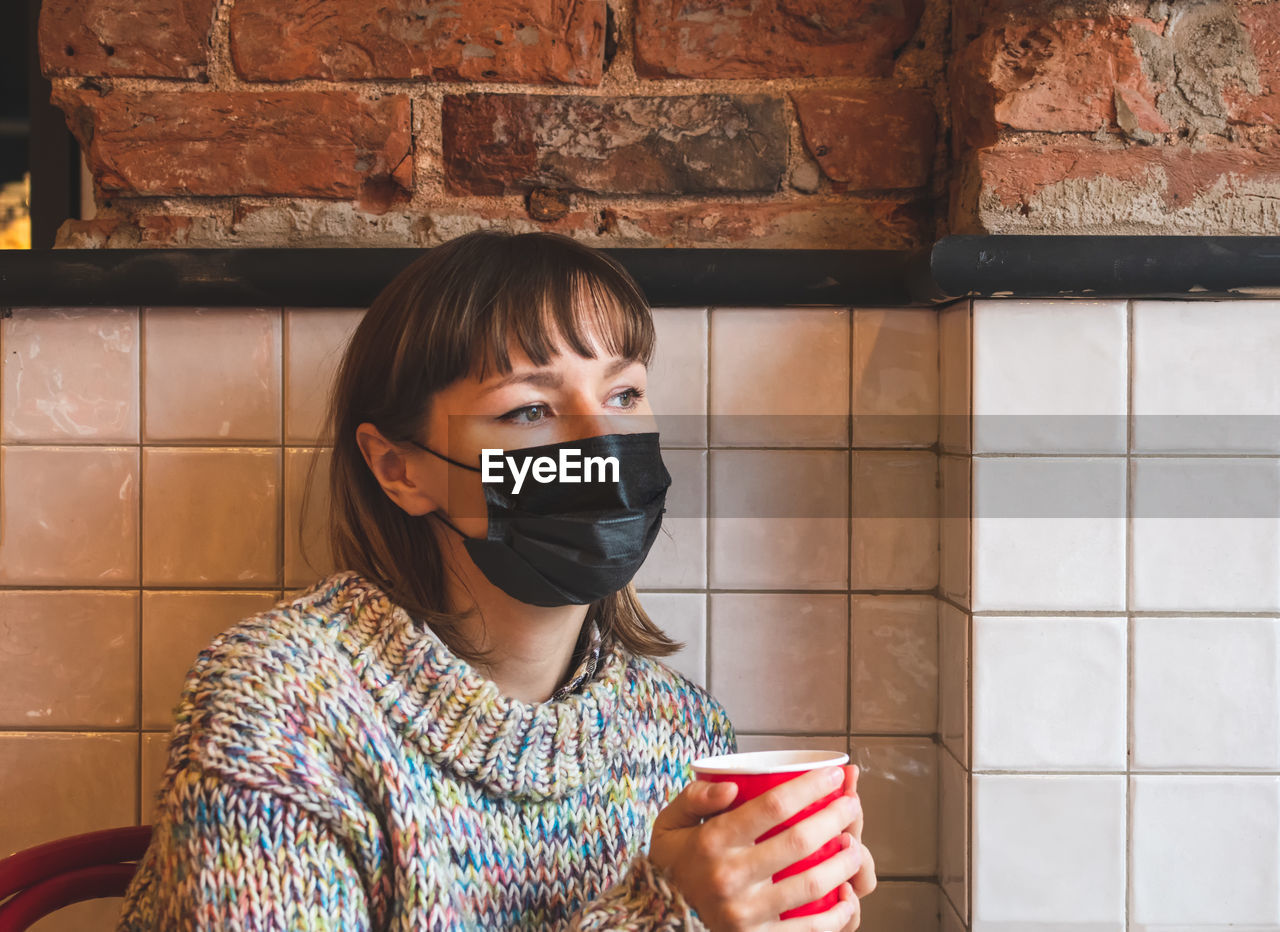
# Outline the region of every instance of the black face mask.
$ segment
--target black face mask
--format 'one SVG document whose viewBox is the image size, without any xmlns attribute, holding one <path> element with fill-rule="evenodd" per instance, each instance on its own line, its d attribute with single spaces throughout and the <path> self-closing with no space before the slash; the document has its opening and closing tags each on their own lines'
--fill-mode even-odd
<svg viewBox="0 0 1280 932">
<path fill-rule="evenodd" d="M 441 511 L 434 512 L 461 537 L 468 554 L 489 581 L 517 600 L 540 607 L 590 603 L 624 588 L 639 571 L 658 532 L 671 477 L 662 461 L 657 432 L 600 435 L 573 441 L 503 451 L 502 481 L 481 483 L 487 505 L 488 527 L 486 538 L 471 538 L 461 532 Z M 607 469 L 605 482 L 594 469 L 589 482 L 536 481 L 533 468 L 527 468 L 520 491 L 515 493 L 516 479 L 504 457 L 513 456 L 522 464 L 546 455 L 559 463 L 561 450 L 580 451 L 580 463 L 587 463 L 589 457 L 614 457 L 618 463 L 617 483 Z M 461 463 L 411 440 L 414 445 L 459 467 L 482 473 L 482 468 Z M 584 471 L 580 464 L 576 472 L 581 479 Z"/>
</svg>

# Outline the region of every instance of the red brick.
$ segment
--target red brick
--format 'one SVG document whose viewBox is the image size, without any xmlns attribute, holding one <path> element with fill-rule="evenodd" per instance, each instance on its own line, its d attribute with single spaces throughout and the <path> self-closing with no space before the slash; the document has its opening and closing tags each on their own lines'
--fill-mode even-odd
<svg viewBox="0 0 1280 932">
<path fill-rule="evenodd" d="M 1135 23 L 1122 17 L 1013 24 L 988 31 L 956 57 L 954 82 L 962 136 L 973 146 L 990 142 L 997 129 L 1060 132 L 1090 132 L 1116 123 L 1114 94 L 1119 92 L 1136 118 L 1139 130 L 1167 132 L 1170 128 L 1156 108 L 1156 92 L 1142 71 L 1141 60 L 1128 31 Z M 1159 29 L 1157 24 L 1141 20 L 1139 28 Z"/>
<path fill-rule="evenodd" d="M 735 96 L 710 94 L 674 97 L 623 97 L 473 94 L 446 96 L 443 104 L 442 133 L 447 181 L 451 193 L 499 194 L 542 187 L 619 194 L 679 194 L 777 191 L 785 169 L 788 132 L 781 99 L 759 95 Z"/>
<path fill-rule="evenodd" d="M 637 0 L 635 11 L 635 71 L 643 77 L 765 78 L 787 76 L 885 76 L 891 72 L 895 53 L 914 33 L 924 9 L 924 0 L 904 0 L 888 3 L 878 0 Z"/>
<path fill-rule="evenodd" d="M 390 186 L 407 193 L 413 184 L 408 97 L 390 96 L 371 101 L 346 92 L 129 92 L 116 90 L 105 96 L 79 89 L 55 88 L 52 101 L 68 114 L 68 123 L 79 138 L 100 191 L 135 195 L 300 195 L 324 198 L 362 197 L 370 187 L 382 193 Z"/>
<path fill-rule="evenodd" d="M 1166 208 L 1174 209 L 1190 205 L 1198 196 L 1206 193 L 1223 178 L 1237 177 L 1280 184 L 1280 143 L 1263 152 L 1248 146 L 1225 146 L 1209 149 L 1193 149 L 1187 145 L 1173 147 L 1151 146 L 1103 147 L 1082 141 L 1075 144 L 1047 144 L 999 147 L 976 153 L 975 169 L 982 193 L 995 195 L 1001 204 L 1013 208 L 1030 202 L 1045 188 L 1071 179 L 1090 180 L 1109 178 L 1157 190 Z"/>
<path fill-rule="evenodd" d="M 231 53 L 236 72 L 249 81 L 283 81 L 307 78 L 353 80 L 374 78 L 598 85 L 602 77 L 606 15 L 606 0 L 490 0 L 456 3 L 427 3 L 410 0 L 236 0 L 230 16 Z"/>
<path fill-rule="evenodd" d="M 1280 125 L 1280 3 L 1241 6 L 1236 12 L 1249 37 L 1252 53 L 1257 65 L 1259 93 L 1254 93 L 1238 81 L 1228 83 L 1224 90 L 1224 99 L 1230 119 L 1240 123 L 1271 126 Z"/>
<path fill-rule="evenodd" d="M 908 89 L 882 88 L 859 91 L 808 90 L 792 92 L 807 149 L 818 162 L 826 176 L 855 190 L 921 187 L 928 182 L 934 155 L 936 116 L 926 93 Z"/>
<path fill-rule="evenodd" d="M 878 200 L 847 197 L 814 198 L 758 203 L 737 203 L 710 201 L 670 206 L 659 203 L 614 205 L 595 209 L 573 209 L 561 220 L 537 225 L 539 229 L 565 233 L 605 247 L 651 247 L 742 246 L 748 248 L 798 249 L 912 249 L 931 241 L 931 214 L 928 205 L 922 201 Z M 478 209 L 475 214 L 500 223 L 510 217 L 500 210 Z"/>
<path fill-rule="evenodd" d="M 46 0 L 41 6 L 38 32 L 39 54 L 45 76 L 85 75 L 141 76 L 193 78 L 206 67 L 215 0 Z"/>
</svg>

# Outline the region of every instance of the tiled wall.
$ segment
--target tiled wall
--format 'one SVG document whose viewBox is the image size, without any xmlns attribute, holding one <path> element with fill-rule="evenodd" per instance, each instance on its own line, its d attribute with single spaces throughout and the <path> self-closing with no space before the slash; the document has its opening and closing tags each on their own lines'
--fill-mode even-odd
<svg viewBox="0 0 1280 932">
<path fill-rule="evenodd" d="M 670 418 L 664 454 L 675 478 L 666 525 L 637 581 L 652 616 L 689 647 L 671 663 L 706 686 L 726 705 L 746 749 L 793 746 L 848 749 L 865 771 L 860 785 L 882 885 L 865 903 L 865 932 L 937 929 L 939 877 L 963 913 L 963 824 L 939 825 L 939 807 L 965 806 L 964 668 L 938 667 L 939 649 L 964 663 L 967 573 L 965 520 L 937 521 L 938 485 L 939 320 L 957 347 L 954 323 L 967 315 L 924 309 L 681 309 L 656 310 L 660 347 L 649 377 L 653 407 Z M 330 374 L 359 310 L 19 309 L 0 328 L 3 365 L 0 474 L 0 855 L 70 833 L 149 820 L 175 698 L 188 664 L 215 633 L 329 571 L 321 553 L 308 565 L 297 547 L 301 497 Z M 38 928 L 109 928 L 114 903 L 80 906 Z M 968 462 L 961 449 L 943 446 L 942 474 Z M 958 376 L 943 353 L 943 392 Z M 317 505 L 305 525 L 314 540 Z"/>
<path fill-rule="evenodd" d="M 1280 928 L 1280 498 L 1280 304 L 1273 302 L 1029 302 L 977 301 L 972 308 L 973 491 L 972 574 L 972 931 L 1087 929 L 1093 932 Z M 942 614 L 943 655 L 948 652 L 947 617 L 963 625 L 961 606 Z M 960 778 L 944 753 L 943 788 Z"/>
</svg>

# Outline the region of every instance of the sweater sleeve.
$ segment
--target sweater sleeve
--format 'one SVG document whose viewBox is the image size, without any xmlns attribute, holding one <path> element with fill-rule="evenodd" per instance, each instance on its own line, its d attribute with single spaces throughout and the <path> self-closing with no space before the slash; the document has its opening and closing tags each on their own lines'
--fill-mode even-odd
<svg viewBox="0 0 1280 932">
<path fill-rule="evenodd" d="M 166 786 L 150 844 L 127 891 L 116 932 L 150 932 L 161 929 L 181 932 L 232 929 L 254 932 L 266 930 L 324 930 L 364 932 L 371 926 L 364 885 L 344 850 L 315 816 L 281 796 L 223 782 L 192 767 L 177 773 Z"/>
<path fill-rule="evenodd" d="M 637 854 L 622 879 L 596 899 L 588 903 L 572 917 L 563 932 L 708 932 L 707 927 L 678 889 L 645 854 Z M 695 753 L 694 757 L 728 754 L 737 752 L 736 733 L 726 712 L 714 698 L 699 689 L 691 689 L 689 694 L 702 701 L 695 701 L 681 727 L 705 742 Z M 694 778 L 689 758 L 685 767 L 686 783 Z"/>
<path fill-rule="evenodd" d="M 707 932 L 707 928 L 676 887 L 669 882 L 658 867 L 644 854 L 634 857 L 623 879 L 576 913 L 565 927 L 563 932 L 677 932 Z"/>
</svg>

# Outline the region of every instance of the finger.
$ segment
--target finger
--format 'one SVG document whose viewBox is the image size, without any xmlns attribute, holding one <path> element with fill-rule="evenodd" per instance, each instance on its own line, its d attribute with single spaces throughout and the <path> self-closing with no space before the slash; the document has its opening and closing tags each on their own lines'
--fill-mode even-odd
<svg viewBox="0 0 1280 932">
<path fill-rule="evenodd" d="M 768 927 L 777 932 L 843 932 L 852 919 L 860 915 L 860 907 L 856 897 L 844 891 L 850 890 L 849 884 L 842 884 L 839 901 L 829 910 L 809 916 L 789 918 Z"/>
<path fill-rule="evenodd" d="M 843 790 L 845 795 L 857 797 L 857 784 L 861 769 L 856 765 L 844 765 L 845 781 Z M 862 808 L 859 804 L 857 816 L 845 829 L 851 833 L 861 843 L 864 822 Z"/>
<path fill-rule="evenodd" d="M 757 838 L 786 821 L 808 807 L 833 794 L 839 794 L 843 779 L 842 769 L 838 767 L 827 767 L 808 772 L 779 785 L 744 804 L 733 813 L 736 837 L 732 840 L 741 845 L 749 845 Z M 830 832 L 827 837 L 833 837 L 837 832 Z"/>
<path fill-rule="evenodd" d="M 876 888 L 877 882 L 874 859 L 869 848 L 860 845 L 862 856 L 861 866 L 851 882 L 854 893 L 859 898 L 867 896 Z"/>
<path fill-rule="evenodd" d="M 851 879 L 858 873 L 862 863 L 863 850 L 849 835 L 843 835 L 842 840 L 843 848 L 824 860 L 800 873 L 777 881 L 770 892 L 770 908 L 780 912 L 794 908 L 821 898 Z"/>
<path fill-rule="evenodd" d="M 852 820 L 855 809 L 861 804 L 852 797 L 839 796 L 833 802 L 780 833 L 757 844 L 748 851 L 745 859 L 751 879 L 763 880 L 817 851 L 833 839 L 838 838 Z"/>
</svg>

